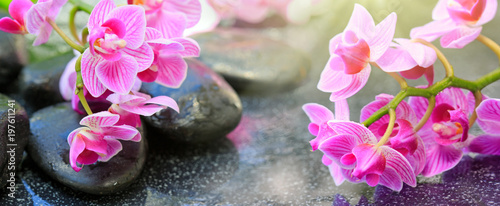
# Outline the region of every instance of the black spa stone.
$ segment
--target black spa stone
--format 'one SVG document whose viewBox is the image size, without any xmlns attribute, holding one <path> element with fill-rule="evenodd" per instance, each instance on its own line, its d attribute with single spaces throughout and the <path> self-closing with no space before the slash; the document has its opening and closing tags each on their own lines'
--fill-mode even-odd
<svg viewBox="0 0 500 206">
<path fill-rule="evenodd" d="M 59 80 L 68 62 L 75 56 L 72 52 L 64 55 L 59 56 L 46 60 L 28 65 L 22 70 L 20 77 L 20 88 L 22 97 L 26 102 L 27 105 L 30 109 L 29 113 L 33 113 L 31 110 L 35 111 L 44 107 L 64 101 L 59 91 Z"/>
<path fill-rule="evenodd" d="M 15 89 L 14 83 L 18 76 L 23 66 L 24 59 L 28 58 L 24 46 L 24 38 L 20 35 L 16 35 L 4 32 L 0 32 L 0 92 L 10 92 L 9 90 Z M 0 12 L 0 18 L 4 17 L 9 15 L 2 12 Z"/>
<path fill-rule="evenodd" d="M 6 95 L 0 94 L 0 188 L 5 188 L 9 194 L 9 188 L 17 178 L 15 175 L 23 156 L 23 152 L 27 143 L 30 129 L 29 120 L 28 116 L 25 110 L 18 102 L 12 101 L 12 99 Z"/>
<path fill-rule="evenodd" d="M 32 133 L 28 147 L 28 153 L 37 165 L 47 174 L 55 180 L 63 184 L 76 190 L 98 195 L 115 193 L 128 187 L 139 175 L 145 163 L 147 150 L 147 145 L 144 132 L 140 129 L 143 139 L 139 142 L 122 141 L 123 150 L 107 162 L 98 162 L 92 165 L 85 165 L 78 173 L 73 170 L 69 163 L 69 146 L 67 142 L 67 137 L 71 131 L 82 126 L 78 124 L 83 116 L 79 115 L 73 111 L 69 103 L 61 103 L 56 105 L 45 108 L 34 113 L 30 121 Z"/>
<path fill-rule="evenodd" d="M 300 85 L 307 75 L 311 67 L 311 62 L 307 55 L 289 46 L 283 42 L 273 40 L 251 30 L 237 29 L 233 28 L 231 29 L 221 29 L 210 32 L 197 35 L 193 37 L 199 43 L 201 50 L 199 60 L 206 64 L 215 71 L 223 76 L 234 89 L 240 93 L 272 93 L 290 90 Z"/>
<path fill-rule="evenodd" d="M 160 111 L 149 117 L 144 118 L 145 122 L 157 132 L 164 135 L 160 138 L 168 138 L 179 141 L 188 142 L 202 142 L 217 138 L 223 137 L 234 129 L 238 124 L 241 118 L 242 112 L 242 107 L 240 99 L 233 89 L 228 85 L 226 81 L 209 68 L 197 60 L 192 59 L 188 59 L 188 72 L 187 77 L 183 84 L 179 88 L 175 89 L 165 87 L 156 83 L 143 83 L 142 90 L 146 93 L 156 96 L 166 95 L 175 99 L 179 106 L 180 112 L 178 113 L 172 109 L 168 108 Z"/>
</svg>

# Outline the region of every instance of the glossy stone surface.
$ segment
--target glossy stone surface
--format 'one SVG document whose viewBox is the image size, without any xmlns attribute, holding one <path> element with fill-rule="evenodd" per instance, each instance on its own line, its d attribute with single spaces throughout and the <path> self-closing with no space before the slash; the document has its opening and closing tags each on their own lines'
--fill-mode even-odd
<svg viewBox="0 0 500 206">
<path fill-rule="evenodd" d="M 77 128 L 82 127 L 79 123 L 83 116 L 79 115 L 73 111 L 69 103 L 61 103 L 38 111 L 30 118 L 31 130 L 32 133 L 28 147 L 28 152 L 30 156 L 43 171 L 55 180 L 67 186 L 83 192 L 94 194 L 105 194 L 114 193 L 128 187 L 139 175 L 144 165 L 147 152 L 147 146 L 145 137 L 141 142 L 122 141 L 123 150 L 106 163 L 99 162 L 92 165 L 85 165 L 81 171 L 77 173 L 72 168 L 69 163 L 69 146 L 67 142 L 67 138 L 70 132 Z"/>
<path fill-rule="evenodd" d="M 289 46 L 284 42 L 271 39 L 253 30 L 230 28 L 228 29 L 220 29 L 210 32 L 197 35 L 193 37 L 199 44 L 202 50 L 198 59 L 223 76 L 234 89 L 241 93 L 255 93 L 259 94 L 268 93 L 273 93 L 291 90 L 302 83 L 311 67 L 311 63 L 309 57 L 304 53 Z"/>
<path fill-rule="evenodd" d="M 25 147 L 28 142 L 28 139 L 30 128 L 28 116 L 25 110 L 18 102 L 12 101 L 14 99 L 0 93 L 0 188 L 10 187 L 15 177 L 11 177 L 11 173 L 15 174 L 21 163 Z"/>
<path fill-rule="evenodd" d="M 63 72 L 67 64 L 74 56 L 74 54 L 70 53 L 32 64 L 25 67 L 22 71 L 20 77 L 20 92 L 23 99 L 25 100 L 30 113 L 47 106 L 64 101 L 59 91 L 59 79 Z"/>
<path fill-rule="evenodd" d="M 175 89 L 165 87 L 156 83 L 143 83 L 141 90 L 153 96 L 157 96 L 164 95 L 169 96 L 176 100 L 179 106 L 180 112 L 178 113 L 172 109 L 165 109 L 149 117 L 144 118 L 145 122 L 160 133 L 164 134 L 161 138 L 170 138 L 178 141 L 191 142 L 202 142 L 217 138 L 223 137 L 235 128 L 239 123 L 242 113 L 242 106 L 239 97 L 223 78 L 218 75 L 200 62 L 193 59 L 187 60 L 189 69 L 186 80 L 179 88 Z"/>
</svg>

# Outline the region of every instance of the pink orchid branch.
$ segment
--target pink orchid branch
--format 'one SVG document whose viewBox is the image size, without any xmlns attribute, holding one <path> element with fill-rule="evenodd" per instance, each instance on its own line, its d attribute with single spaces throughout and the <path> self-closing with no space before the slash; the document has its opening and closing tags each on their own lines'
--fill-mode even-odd
<svg viewBox="0 0 500 206">
<path fill-rule="evenodd" d="M 489 38 L 481 34 L 475 39 L 477 40 L 485 45 L 491 49 L 497 56 L 500 62 L 500 46 L 495 42 Z"/>
</svg>

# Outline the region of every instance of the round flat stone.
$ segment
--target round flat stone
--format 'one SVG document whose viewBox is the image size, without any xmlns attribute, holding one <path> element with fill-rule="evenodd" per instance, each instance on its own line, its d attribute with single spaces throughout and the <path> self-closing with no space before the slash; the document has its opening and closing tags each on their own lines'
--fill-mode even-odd
<svg viewBox="0 0 500 206">
<path fill-rule="evenodd" d="M 30 121 L 32 134 L 29 139 L 28 150 L 29 154 L 34 161 L 44 172 L 57 181 L 71 188 L 88 193 L 100 195 L 114 193 L 127 188 L 139 175 L 145 163 L 147 149 L 147 145 L 144 133 L 140 130 L 143 135 L 141 142 L 122 141 L 123 150 L 107 162 L 100 162 L 90 165 L 85 165 L 80 172 L 75 172 L 69 164 L 69 146 L 67 142 L 67 137 L 71 131 L 82 126 L 78 124 L 83 116 L 79 115 L 73 111 L 69 103 L 61 103 L 56 105 L 45 108 L 34 113 Z"/>
<path fill-rule="evenodd" d="M 162 110 L 151 116 L 144 118 L 145 122 L 153 129 L 167 138 L 179 141 L 190 142 L 201 142 L 225 136 L 237 126 L 241 118 L 242 112 L 242 107 L 241 102 L 238 96 L 225 80 L 199 61 L 192 59 L 188 59 L 188 71 L 186 79 L 180 87 L 175 89 L 165 87 L 156 83 L 143 83 L 142 88 L 143 91 L 154 96 L 159 96 L 163 95 L 172 97 L 178 103 L 180 111 L 179 113 L 169 108 Z"/>
<path fill-rule="evenodd" d="M 30 129 L 29 118 L 24 108 L 19 104 L 6 95 L 0 94 L 0 186 L 2 189 L 6 185 L 11 186 L 13 181 L 15 186 L 15 174 L 18 167 L 20 165 L 25 147 L 28 142 L 28 138 Z"/>
<path fill-rule="evenodd" d="M 201 49 L 199 60 L 204 63 L 218 73 L 222 75 L 235 90 L 241 93 L 270 93 L 290 90 L 300 85 L 305 78 L 311 66 L 311 62 L 307 55 L 289 46 L 283 42 L 272 40 L 252 30 L 247 30 L 231 28 L 232 29 L 220 29 L 194 36 L 192 37 L 199 42 Z"/>
</svg>

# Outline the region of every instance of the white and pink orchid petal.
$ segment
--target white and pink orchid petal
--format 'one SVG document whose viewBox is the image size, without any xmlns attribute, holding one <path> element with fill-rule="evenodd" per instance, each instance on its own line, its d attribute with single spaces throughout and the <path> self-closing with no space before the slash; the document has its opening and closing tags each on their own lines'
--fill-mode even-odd
<svg viewBox="0 0 500 206">
<path fill-rule="evenodd" d="M 335 55 L 339 56 L 342 60 L 344 66 L 343 71 L 346 74 L 355 74 L 360 72 L 367 65 L 370 60 L 370 47 L 367 42 L 363 39 L 359 39 L 357 35 L 353 31 L 347 30 L 343 34 L 342 38 L 342 43 L 338 44 L 334 52 Z M 340 69 L 340 67 L 335 66 L 331 69 Z"/>
<path fill-rule="evenodd" d="M 348 165 L 343 164 L 341 160 L 344 155 L 351 154 L 354 147 L 360 143 L 355 136 L 349 135 L 343 135 L 345 134 L 331 137 L 321 142 L 318 148 L 320 150 L 329 158 L 334 162 L 339 165 L 343 168 L 347 169 L 351 169 L 355 167 L 355 163 Z"/>
<path fill-rule="evenodd" d="M 89 165 L 94 163 L 98 161 L 99 155 L 95 152 L 86 149 L 81 153 L 79 154 L 76 161 L 81 164 L 85 165 Z"/>
<path fill-rule="evenodd" d="M 328 126 L 327 122 L 325 122 L 321 124 L 320 125 L 312 123 L 310 125 L 311 127 L 309 128 L 312 130 L 308 130 L 314 135 L 316 135 L 318 136 L 309 142 L 311 146 L 313 151 L 317 150 L 319 145 L 326 139 L 327 139 L 336 135 L 338 135 Z M 312 125 L 316 125 L 315 126 L 311 126 Z M 315 132 L 317 133 L 312 133 Z"/>
<path fill-rule="evenodd" d="M 122 145 L 120 142 L 120 141 L 112 139 L 108 139 L 106 140 L 107 144 L 107 148 L 106 155 L 104 156 L 99 156 L 99 158 L 98 160 L 102 162 L 106 162 L 108 161 L 122 150 Z"/>
<path fill-rule="evenodd" d="M 15 20 L 12 19 L 8 17 L 4 17 L 0 19 L 0 31 L 16 34 L 24 34 L 25 32 L 23 29 L 22 25 Z"/>
<path fill-rule="evenodd" d="M 500 99 L 496 99 L 492 98 L 490 99 L 484 100 L 478 107 L 476 110 L 478 118 L 478 124 L 481 129 L 487 133 L 492 134 L 500 134 Z"/>
<path fill-rule="evenodd" d="M 102 0 L 95 6 L 90 15 L 89 20 L 87 24 L 87 26 L 90 32 L 91 31 L 95 29 L 93 28 L 98 28 L 103 24 L 106 19 L 107 21 L 107 16 L 112 10 L 116 8 L 116 7 L 115 3 L 111 0 Z"/>
<path fill-rule="evenodd" d="M 85 131 L 81 131 L 78 135 L 81 135 L 82 138 L 85 143 L 85 148 L 86 150 L 101 154 L 106 154 L 107 150 L 107 142 L 104 140 L 103 140 L 101 136 L 96 134 L 90 133 L 84 130 Z"/>
<path fill-rule="evenodd" d="M 329 121 L 328 124 L 332 130 L 338 134 L 347 135 L 351 135 L 355 137 L 358 144 L 364 143 L 371 144 L 376 144 L 377 142 L 376 138 L 370 130 L 363 125 L 355 122 L 349 121 Z"/>
<path fill-rule="evenodd" d="M 144 102 L 146 104 L 156 104 L 162 106 L 171 108 L 177 112 L 179 112 L 179 108 L 176 101 L 172 98 L 167 96 L 158 96 L 153 98 L 152 98 Z"/>
<path fill-rule="evenodd" d="M 433 84 L 434 78 L 434 68 L 435 67 L 431 66 L 427 68 L 425 74 L 424 74 L 426 79 L 428 82 L 428 86 L 431 86 Z"/>
<path fill-rule="evenodd" d="M 70 146 L 71 144 L 72 143 L 75 136 L 82 130 L 89 129 L 85 127 L 81 127 L 79 128 L 78 128 L 72 131 L 68 136 L 67 141 Z"/>
<path fill-rule="evenodd" d="M 77 166 L 77 160 L 80 155 L 85 149 L 85 143 L 82 138 L 83 137 L 76 137 L 71 139 L 73 140 L 70 143 L 69 141 L 70 146 L 69 159 L 70 164 L 74 171 L 78 172 L 83 168 Z"/>
<path fill-rule="evenodd" d="M 147 69 L 143 71 L 138 73 L 137 76 L 140 80 L 141 81 L 151 83 L 149 82 L 154 82 L 157 78 L 158 74 L 158 70 L 154 71 L 151 69 Z M 157 67 L 156 65 L 152 65 L 152 66 Z"/>
<path fill-rule="evenodd" d="M 365 177 L 361 178 L 357 178 L 356 176 L 352 175 L 354 169 L 347 169 L 341 168 L 341 171 L 344 178 L 348 181 L 353 183 L 357 183 L 366 182 Z"/>
<path fill-rule="evenodd" d="M 343 175 L 341 170 L 342 168 L 335 164 L 332 164 L 328 165 L 328 166 L 330 174 L 334 180 L 334 182 L 336 186 L 340 186 L 345 180 L 344 176 Z"/>
<path fill-rule="evenodd" d="M 16 20 L 20 25 L 24 25 L 25 23 L 25 15 L 28 11 L 34 4 L 29 0 L 13 0 L 9 5 L 9 13 L 15 21 Z"/>
<path fill-rule="evenodd" d="M 116 114 L 118 114 L 120 117 L 119 121 L 114 125 L 129 125 L 133 127 L 140 127 L 142 123 L 141 122 L 140 115 L 132 113 L 131 113 L 120 108 L 118 105 L 114 104 L 107 110 L 111 113 Z"/>
<path fill-rule="evenodd" d="M 419 97 L 413 96 L 409 98 L 408 102 L 411 107 L 415 113 L 417 118 L 420 119 L 424 116 L 426 111 L 427 111 L 428 104 L 429 104 L 427 99 L 423 97 Z"/>
<path fill-rule="evenodd" d="M 427 148 L 426 156 L 427 154 L 427 162 L 425 167 L 422 173 L 424 176 L 429 177 L 439 174 L 454 167 L 459 162 L 462 157 L 462 151 L 455 148 L 451 145 L 445 146 L 437 144 Z"/>
<path fill-rule="evenodd" d="M 452 19 L 456 22 L 462 24 L 468 24 L 475 23 L 478 21 L 482 14 L 485 8 L 486 4 L 486 0 L 476 0 L 474 1 L 469 1 L 461 2 L 453 1 L 449 1 L 447 8 L 448 14 L 449 14 L 451 19 Z"/>
<path fill-rule="evenodd" d="M 69 0 L 51 0 L 53 1 L 48 1 L 52 3 L 51 4 L 49 11 L 47 15 L 47 17 L 51 18 L 52 20 L 56 20 L 55 19 L 59 13 L 62 8 L 62 6 Z M 43 1 L 39 1 L 37 4 L 41 2 Z"/>
<path fill-rule="evenodd" d="M 270 8 L 266 5 L 258 5 L 255 3 L 249 3 L 241 3 L 234 8 L 234 9 L 238 19 L 240 19 L 250 23 L 256 23 L 261 22 L 266 18 L 268 13 L 269 13 Z"/>
<path fill-rule="evenodd" d="M 418 38 L 431 42 L 435 40 L 445 34 L 459 27 L 458 26 L 458 25 L 451 20 L 449 19 L 445 19 L 441 20 L 433 21 L 423 26 L 419 27 L 413 28 L 410 33 L 410 37 L 413 39 L 417 39 Z"/>
<path fill-rule="evenodd" d="M 105 127 L 114 125 L 119 119 L 119 115 L 113 114 L 109 112 L 105 111 L 97 113 L 84 117 L 80 122 L 80 125 L 84 125 L 89 127 L 92 131 L 96 131 L 97 132 L 101 131 L 102 127 Z"/>
<path fill-rule="evenodd" d="M 128 94 L 131 90 L 134 84 L 137 73 L 138 65 L 137 61 L 132 57 L 128 55 L 123 55 L 121 59 L 113 62 L 109 61 L 103 61 L 98 64 L 95 69 L 96 76 L 98 77 L 100 82 L 107 88 L 113 92 L 121 94 Z"/>
<path fill-rule="evenodd" d="M 381 149 L 383 154 L 386 158 L 386 163 L 387 167 L 393 168 L 401 178 L 402 181 L 411 186 L 414 187 L 416 186 L 416 176 L 413 168 L 405 157 L 400 153 L 393 149 L 388 146 L 381 146 L 380 149 Z"/>
<path fill-rule="evenodd" d="M 458 28 L 445 34 L 440 40 L 441 46 L 445 48 L 455 48 L 459 49 L 462 48 L 473 41 L 480 35 L 482 28 L 483 27 L 472 27 L 462 26 Z"/>
<path fill-rule="evenodd" d="M 373 145 L 369 144 L 361 144 L 356 146 L 352 150 L 353 157 L 355 155 L 356 166 L 352 174 L 359 178 L 366 177 L 367 183 L 371 186 L 375 186 L 379 182 L 379 177 L 384 171 L 386 167 L 386 155 L 382 152 L 384 148 L 379 149 Z"/>
<path fill-rule="evenodd" d="M 411 42 L 411 40 L 407 39 L 399 38 L 393 39 L 400 44 L 403 49 L 407 51 L 419 66 L 423 67 L 427 67 L 432 66 L 435 62 L 437 58 L 437 56 L 435 50 L 429 47 L 419 43 Z"/>
<path fill-rule="evenodd" d="M 111 30 L 113 34 L 114 34 L 119 38 L 121 39 L 122 38 L 126 35 L 127 29 L 126 24 L 125 26 L 124 22 L 119 19 L 115 18 L 109 18 L 103 23 L 102 23 L 101 27 L 104 27 Z"/>
<path fill-rule="evenodd" d="M 47 15 L 49 12 L 51 4 L 51 2 L 41 2 L 34 5 L 30 8 L 26 14 L 26 28 L 29 33 L 37 35 L 41 32 L 40 31 L 41 27 L 46 23 L 46 19 Z"/>
<path fill-rule="evenodd" d="M 177 12 L 173 13 L 169 13 L 161 11 L 155 12 L 157 13 L 148 14 L 147 19 L 147 26 L 152 27 L 158 30 L 162 33 L 163 37 L 167 39 L 177 37 L 181 37 L 185 29 L 187 24 L 185 15 L 181 13 Z"/>
<path fill-rule="evenodd" d="M 432 19 L 435 20 L 439 20 L 446 19 L 450 18 L 447 8 L 448 4 L 448 0 L 439 0 L 435 7 L 434 8 L 432 12 Z"/>
<path fill-rule="evenodd" d="M 328 121 L 333 120 L 335 119 L 333 114 L 329 109 L 322 105 L 315 103 L 308 103 L 304 105 L 303 104 L 302 108 L 312 123 L 321 124 Z"/>
<path fill-rule="evenodd" d="M 144 101 L 147 99 L 139 96 L 133 95 L 126 94 L 128 95 L 122 95 L 115 93 L 114 93 L 110 95 L 105 99 L 107 100 L 114 104 L 123 104 L 134 100 L 140 102 Z"/>
<path fill-rule="evenodd" d="M 448 104 L 452 106 L 453 108 L 458 109 L 462 109 L 467 115 L 468 113 L 468 101 L 466 96 L 462 90 L 459 88 L 452 87 L 445 89 L 436 96 L 436 107 L 440 104 Z"/>
<path fill-rule="evenodd" d="M 395 191 L 401 191 L 401 190 L 403 186 L 403 182 L 401 177 L 396 171 L 396 170 L 389 166 L 387 166 L 384 171 L 380 177 L 379 184 L 387 187 Z"/>
<path fill-rule="evenodd" d="M 417 149 L 415 151 L 412 155 L 408 155 L 407 158 L 414 170 L 414 174 L 417 175 L 419 175 L 423 170 L 425 166 L 426 162 L 426 151 L 424 143 L 422 139 L 423 138 L 418 137 L 417 139 L 418 145 Z"/>
<path fill-rule="evenodd" d="M 409 153 L 410 155 L 414 153 L 418 147 L 418 136 L 413 130 L 412 124 L 408 121 L 403 119 L 397 119 L 396 122 L 398 125 L 399 129 L 396 135 L 389 140 L 391 144 L 391 148 L 395 149 L 400 152 L 403 156 Z"/>
<path fill-rule="evenodd" d="M 198 57 L 200 52 L 200 47 L 196 41 L 190 38 L 172 38 L 171 40 L 181 43 L 185 50 L 177 53 L 183 57 Z"/>
<path fill-rule="evenodd" d="M 330 92 L 339 91 L 347 87 L 353 80 L 353 75 L 345 74 L 343 70 L 344 66 L 343 62 L 341 58 L 337 56 L 332 56 L 322 72 L 317 87 L 320 90 L 324 92 Z"/>
<path fill-rule="evenodd" d="M 129 140 L 136 136 L 139 131 L 134 127 L 129 125 L 119 125 L 121 126 L 116 126 L 102 127 L 102 134 L 104 135 L 104 139 L 114 139 L 125 140 Z"/>
<path fill-rule="evenodd" d="M 186 20 L 186 28 L 189 28 L 194 26 L 199 22 L 201 15 L 201 4 L 199 0 L 177 0 L 173 1 L 164 1 L 163 9 L 167 8 L 170 12 L 182 12 L 185 16 Z"/>
<path fill-rule="evenodd" d="M 106 87 L 100 82 L 96 73 L 95 69 L 101 62 L 105 61 L 100 55 L 96 55 L 94 56 L 91 54 L 89 49 L 88 50 L 87 48 L 83 54 L 81 62 L 81 69 L 82 79 L 85 86 L 90 94 L 94 97 L 98 97 L 102 95 L 106 90 Z"/>
<path fill-rule="evenodd" d="M 158 39 L 162 39 L 163 37 L 162 33 L 156 29 L 151 27 L 146 27 L 145 37 L 145 41 L 149 41 Z"/>
<path fill-rule="evenodd" d="M 486 5 L 484 10 L 481 16 L 475 25 L 478 26 L 482 25 L 489 22 L 490 21 L 495 17 L 497 9 L 498 4 L 497 0 L 486 0 Z"/>
<path fill-rule="evenodd" d="M 181 56 L 177 54 L 172 55 L 164 54 L 160 54 L 157 60 L 158 74 L 156 82 L 164 86 L 172 88 L 176 88 L 180 87 L 180 86 L 187 76 L 187 71 L 188 67 L 187 64 Z"/>
<path fill-rule="evenodd" d="M 343 89 L 341 90 L 332 92 L 331 96 L 329 97 L 330 101 L 335 102 L 344 99 L 346 99 L 354 95 L 359 91 L 365 86 L 367 82 L 371 72 L 371 68 L 370 64 L 366 64 L 368 65 L 362 70 L 359 73 L 352 75 L 352 82 Z"/>
<path fill-rule="evenodd" d="M 200 19 L 198 23 L 192 27 L 188 28 L 184 31 L 183 36 L 188 36 L 199 33 L 207 32 L 212 30 L 217 27 L 217 26 L 221 20 L 221 16 L 214 9 L 206 0 L 202 0 L 204 1 L 200 1 L 201 5 L 201 14 Z"/>
<path fill-rule="evenodd" d="M 138 133 L 136 133 L 138 134 L 131 139 L 129 140 L 135 142 L 140 142 L 142 138 L 142 136 L 140 132 Z"/>
<path fill-rule="evenodd" d="M 373 31 L 375 31 L 375 24 L 373 19 L 369 12 L 362 6 L 358 4 L 356 4 L 355 3 L 353 12 L 347 26 L 346 27 L 344 31 L 348 31 L 348 30 L 352 31 L 356 34 L 357 34 L 360 39 L 363 39 L 368 40 L 372 35 Z"/>
<path fill-rule="evenodd" d="M 59 87 L 60 93 L 65 100 L 68 101 L 72 99 L 74 95 L 76 84 L 76 76 L 75 67 L 78 57 L 75 57 L 69 61 L 63 73 L 60 78 L 59 83 Z"/>
<path fill-rule="evenodd" d="M 153 62 L 154 58 L 154 53 L 151 47 L 146 43 L 143 44 L 143 45 L 136 49 L 132 49 L 126 48 L 122 49 L 123 52 L 133 57 L 134 57 L 138 64 L 138 72 L 141 72 L 149 68 Z"/>
<path fill-rule="evenodd" d="M 377 65 L 380 66 L 381 69 L 386 72 L 400 72 L 410 70 L 416 66 L 417 66 L 417 62 L 415 61 L 408 51 L 398 48 L 388 48 L 384 54 L 376 61 Z"/>
<path fill-rule="evenodd" d="M 378 60 L 385 52 L 389 46 L 394 36 L 397 19 L 397 15 L 393 12 L 377 25 L 375 28 L 373 37 L 366 40 L 370 46 L 370 60 L 373 62 Z"/>
<path fill-rule="evenodd" d="M 44 23 L 39 29 L 38 33 L 36 34 L 37 36 L 34 41 L 33 44 L 33 46 L 38 46 L 47 42 L 48 41 L 52 31 L 52 27 L 47 23 Z"/>
<path fill-rule="evenodd" d="M 146 21 L 145 12 L 143 8 L 137 6 L 125 5 L 112 10 L 106 17 L 108 19 L 114 18 L 119 19 L 125 24 L 126 28 L 126 33 L 123 39 L 127 42 L 126 47 L 132 49 L 136 49 L 142 46 L 145 38 L 146 26 Z"/>
<path fill-rule="evenodd" d="M 500 136 L 498 136 L 498 133 L 495 133 L 496 136 L 487 134 L 476 137 L 478 138 L 473 139 L 468 148 L 470 152 L 481 153 L 479 154 L 496 155 L 500 155 Z"/>
<path fill-rule="evenodd" d="M 159 111 L 166 108 L 167 107 L 156 105 L 147 105 L 137 106 L 125 105 L 121 105 L 121 107 L 122 109 L 132 113 L 138 114 L 144 116 L 150 116 Z"/>
<path fill-rule="evenodd" d="M 336 118 L 337 120 L 348 121 L 350 120 L 350 114 L 349 107 L 348 103 L 346 99 L 342 99 L 335 102 L 335 114 L 337 118 Z"/>
</svg>

